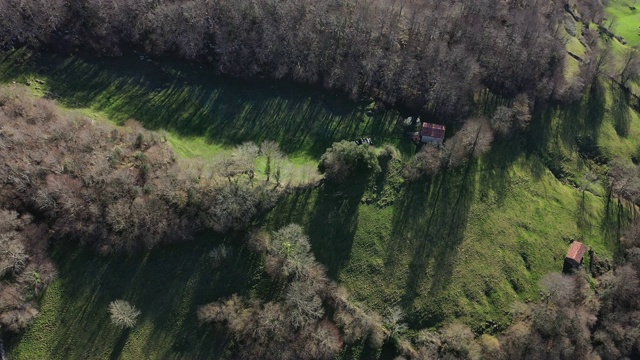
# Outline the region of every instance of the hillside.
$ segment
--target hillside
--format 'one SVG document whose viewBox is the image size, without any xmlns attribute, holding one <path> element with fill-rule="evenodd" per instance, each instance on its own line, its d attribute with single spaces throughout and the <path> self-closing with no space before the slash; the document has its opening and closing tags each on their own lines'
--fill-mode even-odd
<svg viewBox="0 0 640 360">
<path fill-rule="evenodd" d="M 264 313 L 267 323 L 289 322 L 292 284 L 315 284 L 311 292 L 322 313 L 305 326 L 271 329 L 273 344 L 288 344 L 287 357 L 297 358 L 308 344 L 325 343 L 308 333 L 323 329 L 334 342 L 324 358 L 348 359 L 438 356 L 511 359 L 509 343 L 525 342 L 544 306 L 576 315 L 592 349 L 590 355 L 617 358 L 609 343 L 632 352 L 624 340 L 604 338 L 607 327 L 616 328 L 606 316 L 620 312 L 610 294 L 634 294 L 635 288 L 620 290 L 620 282 L 636 283 L 637 272 L 619 272 L 627 263 L 637 267 L 635 233 L 625 231 L 635 221 L 640 197 L 637 167 L 640 157 L 640 71 L 632 67 L 627 79 L 622 70 L 625 57 L 639 44 L 637 14 L 626 2 L 612 0 L 606 9 L 593 10 L 590 4 L 573 5 L 572 15 L 545 8 L 553 16 L 531 22 L 559 29 L 535 47 L 547 61 L 537 72 L 501 77 L 491 49 L 475 65 L 464 61 L 444 66 L 444 75 L 428 87 L 385 83 L 370 63 L 357 73 L 371 76 L 351 80 L 344 71 L 335 83 L 326 83 L 335 63 L 327 62 L 313 81 L 294 71 L 304 65 L 274 65 L 275 50 L 270 48 L 259 68 L 248 59 L 215 73 L 210 69 L 228 60 L 211 60 L 214 43 L 191 54 L 171 52 L 173 39 L 159 37 L 147 22 L 135 29 L 148 38 L 145 51 L 107 34 L 94 43 L 66 43 L 68 38 L 59 34 L 45 40 L 31 33 L 29 39 L 56 47 L 77 47 L 71 56 L 35 46 L 17 46 L 0 53 L 1 90 L 28 96 L 27 105 L 39 97 L 56 101 L 48 104 L 80 129 L 59 145 L 61 164 L 93 162 L 73 153 L 90 133 L 99 136 L 89 154 L 126 154 L 110 168 L 138 173 L 127 186 L 133 203 L 158 196 L 171 224 L 152 217 L 148 235 L 142 230 L 113 232 L 109 226 L 97 232 L 60 230 L 65 207 L 35 207 L 32 200 L 16 200 L 5 207 L 34 215 L 33 220 L 57 235 L 37 249 L 52 262 L 50 285 L 23 297 L 39 314 L 25 332 L 9 339 L 9 359 L 128 359 L 251 358 L 274 350 L 247 340 L 259 332 L 232 320 Z M 420 114 L 425 121 L 448 124 L 444 147 L 431 151 L 441 161 L 437 171 L 409 179 L 406 168 L 416 165 L 417 146 L 406 138 L 403 119 Z M 382 171 L 363 171 L 337 180 L 320 173 L 326 152 L 336 141 L 372 138 L 371 152 Z M 564 257 L 571 241 L 583 241 L 609 271 L 605 276 L 590 268 L 590 255 L 574 280 L 556 280 L 585 298 L 550 291 L 549 279 L 562 270 Z M 294 276 L 285 272 L 290 249 L 277 254 L 277 232 L 292 223 L 300 224 L 310 243 L 308 273 Z M 490 147 L 476 153 L 476 144 L 455 164 L 451 159 L 466 125 L 474 122 L 491 127 Z M 135 327 L 123 330 L 111 325 L 107 308 L 114 299 L 127 299 L 142 312 Z M 501 132 L 495 123 L 498 112 L 513 110 L 523 97 L 531 114 L 524 127 Z M 497 26 L 515 21 L 474 8 L 461 8 L 460 14 L 448 10 L 458 23 L 476 11 Z M 458 39 L 451 30 L 445 58 L 458 58 L 451 48 L 481 51 L 482 43 Z M 176 207 L 156 184 L 163 184 L 190 199 Z M 147 149 L 162 149 L 167 158 L 144 170 Z M 444 84 L 465 68 L 477 71 L 470 83 Z M 591 19 L 607 24 L 605 16 L 617 20 L 608 28 L 627 43 L 599 31 Z M 90 201 L 108 208 L 109 195 L 92 188 Z M 403 52 L 420 42 L 381 50 L 408 62 Z M 551 329 L 539 346 L 549 354 L 557 349 Z M 76 39 L 95 39 L 91 29 L 73 28 Z M 3 134 L 25 133 L 0 124 L 0 151 L 4 151 Z M 346 310 L 362 315 L 364 325 L 341 318 Z M 84 165 L 64 174 L 87 182 Z M 92 213 L 81 220 L 89 223 L 109 222 Z M 255 12 L 255 30 L 270 22 Z M 249 80 L 228 76 L 255 69 Z M 558 42 L 572 55 L 556 58 Z M 207 306 L 215 310 L 210 320 L 200 314 Z M 37 137 L 44 145 L 49 139 L 46 127 Z M 297 54 L 299 43 L 289 40 L 289 51 Z M 117 49 L 117 57 L 103 56 L 105 49 Z M 124 139 L 112 144 L 110 130 Z M 250 211 L 238 210 L 253 198 Z M 149 143 L 141 148 L 135 133 Z M 35 179 L 40 171 L 24 170 Z M 519 43 L 514 59 L 526 47 Z M 524 8 L 510 9 L 519 17 Z M 422 57 L 409 66 L 421 67 Z M 223 206 L 219 194 L 229 194 Z M 466 348 L 454 348 L 460 338 Z M 256 39 L 241 37 L 244 45 Z M 25 160 L 27 170 L 36 163 Z M 227 170 L 228 163 L 242 168 Z M 414 10 L 423 16 L 429 9 Z M 363 24 L 358 33 L 370 31 Z"/>
<path fill-rule="evenodd" d="M 615 133 L 611 104 L 607 103 L 597 129 L 590 129 L 570 120 L 583 110 L 562 108 L 536 116 L 527 146 L 500 142 L 477 163 L 439 175 L 429 181 L 403 186 L 393 163 L 377 179 L 355 181 L 345 185 L 326 185 L 318 189 L 295 193 L 273 210 L 265 220 L 266 227 L 274 229 L 291 222 L 302 223 L 309 232 L 316 256 L 328 269 L 329 275 L 351 291 L 357 300 L 382 313 L 393 305 L 400 305 L 407 311 L 409 323 L 415 329 L 438 325 L 453 318 L 462 319 L 476 330 L 493 332 L 505 329 L 510 320 L 510 305 L 516 300 L 536 300 L 538 292 L 537 281 L 546 273 L 560 270 L 569 239 L 580 239 L 605 257 L 612 258 L 619 230 L 620 210 L 618 200 L 609 196 L 599 179 L 588 175 L 599 168 L 570 150 L 577 130 L 602 134 L 599 145 L 608 156 L 632 156 L 636 145 L 632 136 L 621 137 Z M 221 296 L 210 293 L 210 285 L 191 285 L 195 298 L 181 296 L 179 303 L 172 293 L 164 293 L 164 280 L 137 295 L 140 282 L 147 284 L 157 282 L 157 274 L 178 272 L 177 283 L 199 283 L 199 273 L 207 269 L 206 260 L 200 257 L 216 244 L 205 240 L 200 251 L 191 244 L 150 253 L 148 261 L 140 258 L 117 260 L 122 265 L 111 265 L 112 259 L 96 261 L 81 253 L 71 261 L 63 254 L 60 277 L 43 297 L 42 315 L 15 349 L 16 356 L 53 355 L 61 351 L 82 354 L 91 347 L 94 356 L 118 346 L 124 358 L 140 356 L 141 344 L 161 342 L 167 345 L 148 348 L 150 357 L 178 356 L 209 349 L 209 345 L 188 346 L 212 336 L 198 329 L 187 309 Z M 140 99 L 146 96 L 158 96 L 143 74 L 137 79 L 113 66 L 93 65 L 93 73 L 82 82 L 90 91 L 74 93 L 59 87 L 69 80 L 66 74 L 78 74 L 83 59 L 53 61 L 47 57 L 48 73 L 4 72 L 5 81 L 30 79 L 35 92 L 51 92 L 63 104 L 88 106 L 90 114 L 119 114 L 120 119 L 135 117 L 152 128 L 167 128 L 170 138 L 181 139 L 184 134 L 174 125 L 162 123 L 183 112 L 179 105 L 210 97 L 209 93 L 233 91 L 223 86 L 182 84 L 181 102 L 174 102 L 169 113 Z M 103 326 L 98 333 L 90 329 L 96 316 L 104 318 L 103 309 L 107 300 L 130 293 L 142 309 L 151 309 L 161 300 L 174 308 L 166 315 L 185 319 L 187 338 L 170 330 L 153 311 L 147 311 L 142 325 L 126 338 L 118 338 L 118 332 Z M 182 152 L 190 156 L 210 156 L 228 145 L 217 141 L 221 135 L 209 130 L 207 137 L 190 136 L 187 144 L 198 143 L 198 152 Z M 119 268 L 126 272 L 140 262 L 156 261 L 156 266 L 140 268 L 140 280 L 124 282 L 99 278 Z M 127 83 L 134 92 L 91 84 L 88 79 L 103 79 L 95 74 L 109 74 L 109 83 Z M 545 163 L 565 154 L 566 175 L 557 179 Z M 241 111 L 239 117 L 266 129 L 270 117 L 261 111 L 259 116 L 247 116 Z M 628 109 L 629 113 L 628 134 L 640 132 L 637 114 Z M 391 130 L 373 139 L 399 144 L 404 141 Z M 370 132 L 348 128 L 338 128 L 334 139 Z M 271 93 L 271 102 L 284 101 L 290 92 L 286 89 Z M 390 113 L 373 117 L 379 123 L 389 116 L 391 125 L 399 115 Z M 354 113 L 344 112 L 335 119 L 342 125 Z M 334 109 L 320 103 L 314 114 L 322 114 Z M 102 339 L 100 347 L 84 338 L 88 334 Z M 326 140 L 313 131 L 307 143 Z M 299 97 L 283 103 L 296 110 Z M 75 268 L 87 269 L 84 277 L 77 278 Z M 227 105 L 212 99 L 209 109 Z M 76 308 L 85 308 L 86 315 L 78 317 Z M 151 260 L 170 255 L 174 261 Z M 604 101 L 614 101 L 613 95 L 609 90 Z M 209 112 L 187 118 L 208 118 Z M 313 159 L 313 150 L 305 150 L 309 159 Z M 48 334 L 67 334 L 41 337 L 45 328 Z M 126 105 L 135 100 L 142 108 Z M 299 122 L 309 122 L 309 117 L 299 117 Z M 229 277 L 224 281 L 240 285 Z M 38 86 L 33 79 L 45 80 Z M 228 295 L 237 290 L 222 290 Z M 89 303 L 87 296 L 98 297 Z M 324 123 L 312 121 L 317 128 Z M 76 323 L 70 333 L 68 324 Z M 260 275 L 259 264 L 254 273 Z"/>
</svg>

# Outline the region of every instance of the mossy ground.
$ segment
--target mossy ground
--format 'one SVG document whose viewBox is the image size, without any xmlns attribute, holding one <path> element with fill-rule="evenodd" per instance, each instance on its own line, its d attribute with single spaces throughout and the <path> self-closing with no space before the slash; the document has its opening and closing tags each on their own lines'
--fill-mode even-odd
<svg viewBox="0 0 640 360">
<path fill-rule="evenodd" d="M 398 162 L 389 161 L 381 174 L 294 193 L 256 223 L 272 230 L 293 221 L 303 224 L 312 238 L 314 255 L 327 267 L 329 275 L 351 291 L 355 299 L 380 312 L 398 304 L 406 310 L 412 329 L 437 325 L 458 318 L 479 331 L 499 331 L 508 325 L 510 305 L 517 300 L 535 300 L 538 295 L 537 281 L 548 272 L 559 271 L 570 239 L 581 240 L 607 258 L 613 255 L 620 226 L 633 212 L 608 193 L 602 166 L 589 150 L 594 144 L 602 158 L 622 157 L 631 162 L 638 152 L 639 118 L 613 84 L 603 83 L 575 105 L 544 109 L 534 114 L 529 135 L 496 142 L 489 154 L 459 169 L 449 169 L 431 179 L 409 185 L 401 182 Z M 133 117 L 149 128 L 167 131 L 168 139 L 183 156 L 208 159 L 240 142 L 270 140 L 278 141 L 296 165 L 312 166 L 333 141 L 371 135 L 379 146 L 387 142 L 410 154 L 411 146 L 394 127 L 400 115 L 395 110 L 374 114 L 369 103 L 349 104 L 330 94 L 291 84 L 278 86 L 265 82 L 244 82 L 208 75 L 202 70 L 161 61 L 140 61 L 137 57 L 117 60 L 47 57 L 34 60 L 35 68 L 2 60 L 0 75 L 3 81 L 46 80 L 34 91 L 55 96 L 62 105 L 121 122 Z M 101 258 L 67 244 L 53 252 L 61 275 L 42 297 L 41 315 L 10 352 L 11 358 L 215 358 L 229 351 L 226 335 L 211 327 L 199 327 L 194 315 L 197 306 L 237 292 L 269 297 L 269 283 L 265 281 L 259 262 L 247 251 L 235 245 L 233 259 L 220 270 L 213 269 L 205 254 L 221 241 L 239 245 L 241 240 L 209 237 L 191 244 L 165 247 L 140 256 Z M 128 333 L 109 326 L 107 304 L 118 297 L 130 301 L 142 311 L 139 324 Z"/>
</svg>

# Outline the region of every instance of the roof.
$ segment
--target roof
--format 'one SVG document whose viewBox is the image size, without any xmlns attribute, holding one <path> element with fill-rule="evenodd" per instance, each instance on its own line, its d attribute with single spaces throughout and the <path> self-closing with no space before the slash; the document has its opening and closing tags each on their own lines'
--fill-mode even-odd
<svg viewBox="0 0 640 360">
<path fill-rule="evenodd" d="M 569 259 L 573 260 L 579 263 L 582 261 L 584 254 L 587 250 L 586 246 L 583 243 L 576 241 L 571 244 L 571 245 L 567 253 L 566 258 Z"/>
<path fill-rule="evenodd" d="M 424 122 L 422 126 L 421 136 L 426 136 L 440 139 L 444 139 L 445 135 L 445 131 L 446 129 L 445 125 L 435 124 Z"/>
</svg>

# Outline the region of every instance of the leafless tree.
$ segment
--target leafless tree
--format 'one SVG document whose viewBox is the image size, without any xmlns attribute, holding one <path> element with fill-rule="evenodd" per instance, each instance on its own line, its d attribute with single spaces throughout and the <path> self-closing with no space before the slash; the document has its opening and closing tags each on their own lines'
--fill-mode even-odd
<svg viewBox="0 0 640 360">
<path fill-rule="evenodd" d="M 441 149 L 430 144 L 426 144 L 422 148 L 405 166 L 402 173 L 404 178 L 410 181 L 414 181 L 424 176 L 432 176 L 438 173 L 442 167 L 442 153 Z"/>
<path fill-rule="evenodd" d="M 619 70 L 618 75 L 619 81 L 621 85 L 626 86 L 631 82 L 636 81 L 640 78 L 640 50 L 637 48 L 628 48 L 624 53 L 622 59 L 622 63 Z"/>
<path fill-rule="evenodd" d="M 285 305 L 289 312 L 289 317 L 293 326 L 297 328 L 301 328 L 313 321 L 319 319 L 324 314 L 324 310 L 322 306 L 322 302 L 315 288 L 310 282 L 300 281 L 295 281 L 289 285 L 285 298 Z"/>
<path fill-rule="evenodd" d="M 445 142 L 445 158 L 448 166 L 457 166 L 470 159 L 478 157 L 490 150 L 493 139 L 493 133 L 488 121 L 484 118 L 474 118 L 466 121 L 461 129 L 452 137 Z"/>
<path fill-rule="evenodd" d="M 140 311 L 138 310 L 127 301 L 118 299 L 111 302 L 109 305 L 108 309 L 112 323 L 117 326 L 123 328 L 132 328 L 136 324 L 138 316 L 140 315 Z"/>
</svg>

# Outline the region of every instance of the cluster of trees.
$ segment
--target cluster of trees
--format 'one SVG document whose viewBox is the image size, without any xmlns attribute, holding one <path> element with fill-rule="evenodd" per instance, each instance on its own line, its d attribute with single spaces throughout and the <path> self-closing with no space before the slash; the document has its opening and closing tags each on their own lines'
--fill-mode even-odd
<svg viewBox="0 0 640 360">
<path fill-rule="evenodd" d="M 622 254 L 614 270 L 593 274 L 598 276 L 595 288 L 590 285 L 585 271 L 581 270 L 571 275 L 556 273 L 547 274 L 540 283 L 542 297 L 539 302 L 513 304 L 513 323 L 503 334 L 496 336 L 485 334 L 478 336 L 467 326 L 458 322 L 448 323 L 439 330 L 426 329 L 409 333 L 401 308 L 392 308 L 384 316 L 365 310 L 349 298 L 346 291 L 327 278 L 324 269 L 314 259 L 308 239 L 298 224 L 289 225 L 271 234 L 263 233 L 255 234 L 250 241 L 250 247 L 263 255 L 266 271 L 280 291 L 268 302 L 236 295 L 220 301 L 202 306 L 198 310 L 198 317 L 203 323 L 223 324 L 235 339 L 237 358 L 278 358 L 325 359 L 334 358 L 346 344 L 366 344 L 374 350 L 388 344 L 394 348 L 398 359 L 604 359 L 636 358 L 640 353 L 640 301 L 637 296 L 640 290 L 640 222 L 636 222 L 626 233 L 622 240 Z"/>
<path fill-rule="evenodd" d="M 0 5 L 0 43 L 8 46 L 26 43 L 69 52 L 79 48 L 90 50 L 100 55 L 117 56 L 129 48 L 136 48 L 149 54 L 170 55 L 210 64 L 216 72 L 247 77 L 261 76 L 292 79 L 343 91 L 354 98 L 367 94 L 392 104 L 397 103 L 447 119 L 462 119 L 471 104 L 474 93 L 481 87 L 487 87 L 494 93 L 509 97 L 525 92 L 542 100 L 561 96 L 566 86 L 563 82 L 564 45 L 557 30 L 564 16 L 563 2 L 552 0 L 531 1 L 467 0 L 405 2 L 380 0 L 300 1 L 165 0 L 108 2 L 95 0 L 85 1 L 1 0 Z M 576 3 L 583 15 L 597 20 L 601 1 L 591 0 Z"/>
<path fill-rule="evenodd" d="M 501 105 L 496 108 L 491 117 L 477 116 L 466 119 L 459 130 L 452 136 L 446 139 L 442 145 L 428 144 L 423 145 L 417 153 L 408 161 L 404 165 L 402 175 L 407 181 L 415 181 L 422 178 L 432 176 L 447 168 L 457 167 L 488 152 L 491 148 L 492 143 L 496 139 L 510 140 L 516 135 L 526 131 L 531 120 L 533 104 L 528 96 L 521 94 L 514 98 L 510 105 Z"/>
<path fill-rule="evenodd" d="M 268 183 L 253 181 L 256 151 L 248 151 L 258 146 L 244 143 L 230 156 L 209 167 L 178 160 L 169 145 L 158 135 L 144 130 L 131 121 L 129 128 L 118 128 L 92 120 L 76 113 L 62 112 L 49 100 L 34 98 L 25 87 L 9 86 L 0 89 L 0 322 L 3 330 L 19 331 L 37 312 L 31 303 L 40 291 L 54 276 L 55 270 L 46 256 L 46 247 L 60 239 L 74 239 L 90 245 L 102 253 L 147 249 L 162 243 L 188 240 L 197 232 L 207 229 L 223 232 L 244 228 L 255 215 L 274 204 L 281 191 Z"/>
<path fill-rule="evenodd" d="M 490 118 L 479 116 L 466 119 L 459 130 L 452 136 L 446 139 L 442 145 L 430 144 L 424 144 L 415 155 L 404 164 L 402 174 L 407 181 L 415 181 L 422 178 L 435 175 L 443 169 L 457 167 L 488 152 L 495 138 L 510 139 L 515 135 L 527 130 L 531 119 L 531 102 L 526 95 L 518 95 L 509 106 L 502 105 L 498 106 Z M 319 170 L 325 174 L 325 178 L 329 181 L 342 181 L 357 174 L 376 173 L 381 171 L 380 157 L 393 156 L 398 151 L 389 146 L 379 154 L 370 146 L 366 144 L 358 145 L 351 141 L 335 142 L 322 156 L 319 165 Z"/>
<path fill-rule="evenodd" d="M 34 222 L 33 216 L 27 214 L 21 215 L 14 211 L 0 209 L 0 331 L 18 332 L 28 325 L 33 318 L 39 314 L 33 299 L 52 281 L 56 273 L 55 268 L 47 256 L 47 244 L 48 230 L 46 226 Z"/>
<path fill-rule="evenodd" d="M 409 181 L 414 181 L 424 177 L 433 176 L 443 169 L 457 167 L 488 152 L 494 139 L 494 130 L 491 123 L 485 117 L 476 117 L 466 120 L 460 130 L 456 132 L 453 136 L 447 139 L 442 146 L 430 144 L 423 145 L 419 152 L 408 161 L 404 166 L 402 176 Z"/>
<path fill-rule="evenodd" d="M 252 144 L 241 144 L 233 154 L 212 167 L 185 166 L 186 161 L 178 161 L 172 149 L 162 138 L 130 122 L 128 128 L 118 128 L 91 120 L 77 114 L 62 114 L 51 101 L 32 98 L 23 87 L 7 87 L 0 92 L 0 113 L 2 128 L 0 160 L 4 165 L 0 170 L 0 201 L 8 208 L 23 213 L 30 213 L 41 220 L 46 220 L 53 238 L 71 237 L 90 243 L 104 253 L 127 249 L 152 248 L 156 243 L 186 240 L 197 231 L 207 228 L 222 232 L 240 228 L 260 210 L 273 204 L 277 192 L 261 182 L 254 182 L 252 177 L 258 147 Z"/>
<path fill-rule="evenodd" d="M 213 323 L 226 326 L 227 330 L 233 334 L 237 346 L 234 353 L 237 358 L 256 359 L 334 359 L 341 350 L 344 344 L 366 342 L 373 348 L 380 348 L 389 334 L 380 317 L 354 304 L 343 289 L 339 289 L 335 283 L 327 278 L 326 271 L 314 258 L 308 238 L 299 225 L 291 224 L 275 232 L 254 234 L 250 241 L 251 248 L 263 255 L 266 272 L 274 282 L 274 288 L 282 289 L 272 301 L 267 302 L 235 295 L 227 299 L 202 306 L 198 310 L 198 318 L 204 323 Z"/>
</svg>

